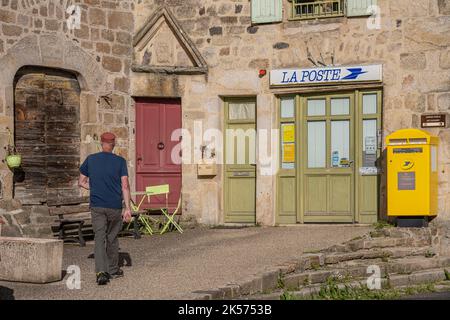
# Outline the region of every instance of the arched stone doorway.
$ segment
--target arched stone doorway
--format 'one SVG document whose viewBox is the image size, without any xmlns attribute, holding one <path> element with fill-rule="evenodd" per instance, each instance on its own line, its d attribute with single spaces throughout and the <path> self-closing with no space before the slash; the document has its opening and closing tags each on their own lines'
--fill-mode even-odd
<svg viewBox="0 0 450 320">
<path fill-rule="evenodd" d="M 17 150 L 22 156 L 22 165 L 20 170 L 16 170 L 14 177 L 14 198 L 18 200 L 25 205 L 35 205 L 46 204 L 50 206 L 73 204 L 82 202 L 80 191 L 77 185 L 78 173 L 80 162 L 80 87 L 76 75 L 62 70 L 48 68 L 27 66 L 19 69 L 14 79 L 14 124 L 15 142 Z"/>
</svg>

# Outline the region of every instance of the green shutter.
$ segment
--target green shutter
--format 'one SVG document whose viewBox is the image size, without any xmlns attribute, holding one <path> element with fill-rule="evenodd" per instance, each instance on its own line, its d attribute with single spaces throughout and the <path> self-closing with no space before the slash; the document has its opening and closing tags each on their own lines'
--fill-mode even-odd
<svg viewBox="0 0 450 320">
<path fill-rule="evenodd" d="M 252 23 L 264 23 L 277 22 L 282 21 L 282 0 L 251 0 L 251 7 Z"/>
<path fill-rule="evenodd" d="M 354 16 L 368 16 L 372 13 L 368 12 L 368 8 L 372 5 L 377 5 L 377 0 L 347 0 L 347 16 L 351 17 Z"/>
</svg>

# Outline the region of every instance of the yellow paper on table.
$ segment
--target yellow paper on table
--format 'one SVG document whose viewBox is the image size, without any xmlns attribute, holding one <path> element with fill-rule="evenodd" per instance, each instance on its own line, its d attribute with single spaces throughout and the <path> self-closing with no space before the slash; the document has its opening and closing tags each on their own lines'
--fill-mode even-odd
<svg viewBox="0 0 450 320">
<path fill-rule="evenodd" d="M 295 142 L 295 125 L 293 124 L 285 124 L 282 126 L 283 142 L 286 143 L 291 143 Z"/>
<path fill-rule="evenodd" d="M 291 163 L 295 162 L 295 144 L 284 144 L 283 147 L 283 160 L 281 160 L 285 163 Z"/>
</svg>

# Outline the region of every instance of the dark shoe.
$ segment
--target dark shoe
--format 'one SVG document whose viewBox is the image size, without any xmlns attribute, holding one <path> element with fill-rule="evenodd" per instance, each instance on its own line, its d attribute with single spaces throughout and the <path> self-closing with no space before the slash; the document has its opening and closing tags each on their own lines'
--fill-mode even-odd
<svg viewBox="0 0 450 320">
<path fill-rule="evenodd" d="M 124 276 L 124 273 L 122 269 L 117 269 L 119 270 L 114 273 L 110 274 L 107 275 L 109 275 L 109 279 L 114 279 L 119 278 Z"/>
<path fill-rule="evenodd" d="M 105 285 L 109 282 L 109 278 L 107 273 L 103 272 L 98 272 L 96 276 L 96 280 L 98 285 Z"/>
</svg>

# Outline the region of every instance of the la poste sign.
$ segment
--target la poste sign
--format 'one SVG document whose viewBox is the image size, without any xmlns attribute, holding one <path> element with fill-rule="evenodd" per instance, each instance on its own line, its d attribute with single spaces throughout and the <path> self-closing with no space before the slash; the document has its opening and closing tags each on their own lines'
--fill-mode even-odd
<svg viewBox="0 0 450 320">
<path fill-rule="evenodd" d="M 354 82 L 377 81 L 382 81 L 382 65 L 362 65 L 360 66 L 350 66 L 328 67 L 319 68 L 297 69 L 282 69 L 272 70 L 270 73 L 270 84 L 273 86 L 283 86 L 320 84 L 333 83 Z"/>
</svg>

